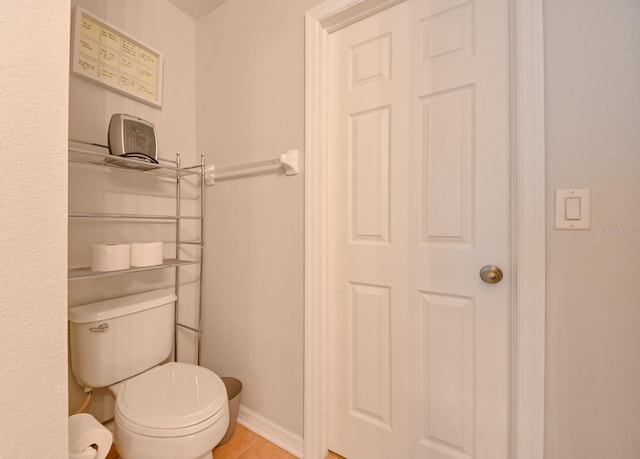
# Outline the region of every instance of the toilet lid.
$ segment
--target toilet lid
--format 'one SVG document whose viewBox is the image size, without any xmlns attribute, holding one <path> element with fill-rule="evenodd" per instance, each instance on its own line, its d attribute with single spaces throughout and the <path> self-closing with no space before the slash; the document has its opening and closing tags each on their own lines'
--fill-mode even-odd
<svg viewBox="0 0 640 459">
<path fill-rule="evenodd" d="M 211 419 L 217 419 L 216 414 L 223 410 L 229 401 L 224 383 L 215 373 L 203 367 L 179 362 L 171 362 L 148 371 L 122 383 L 116 398 L 116 411 L 129 429 L 138 431 L 152 429 L 167 430 L 184 429 Z"/>
</svg>

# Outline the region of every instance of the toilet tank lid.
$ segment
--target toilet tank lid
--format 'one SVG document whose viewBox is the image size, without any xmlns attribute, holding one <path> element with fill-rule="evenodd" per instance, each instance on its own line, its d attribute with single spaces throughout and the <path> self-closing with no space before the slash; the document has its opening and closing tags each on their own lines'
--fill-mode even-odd
<svg viewBox="0 0 640 459">
<path fill-rule="evenodd" d="M 176 301 L 177 297 L 172 289 L 161 289 L 107 300 L 99 302 L 77 306 L 70 308 L 68 312 L 69 321 L 73 323 L 87 323 L 106 320 L 124 316 L 171 303 Z"/>
</svg>

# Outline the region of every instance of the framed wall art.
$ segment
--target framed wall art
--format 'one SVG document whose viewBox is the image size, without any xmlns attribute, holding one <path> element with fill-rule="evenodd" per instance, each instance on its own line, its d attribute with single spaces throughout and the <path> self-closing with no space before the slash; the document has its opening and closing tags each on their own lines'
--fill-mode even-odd
<svg viewBox="0 0 640 459">
<path fill-rule="evenodd" d="M 80 7 L 75 7 L 72 42 L 72 69 L 74 73 L 89 79 L 110 89 L 158 108 L 162 107 L 162 89 L 163 59 L 162 54 L 129 35 L 121 30 Z"/>
</svg>

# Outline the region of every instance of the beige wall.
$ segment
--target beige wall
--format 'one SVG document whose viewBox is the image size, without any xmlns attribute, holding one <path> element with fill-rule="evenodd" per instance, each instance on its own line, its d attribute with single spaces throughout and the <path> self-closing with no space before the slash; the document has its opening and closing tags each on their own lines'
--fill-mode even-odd
<svg viewBox="0 0 640 459">
<path fill-rule="evenodd" d="M 546 101 L 548 229 L 547 256 L 547 346 L 546 459 L 634 459 L 640 456 L 640 3 L 635 0 L 566 0 L 545 2 Z M 556 188 L 592 188 L 591 231 L 557 231 L 553 229 L 554 193 Z M 615 227 L 624 232 L 609 233 Z"/>
<path fill-rule="evenodd" d="M 296 436 L 302 437 L 303 365 L 303 176 L 286 177 L 274 173 L 218 182 L 207 194 L 210 225 L 208 231 L 205 333 L 204 364 L 221 374 L 235 375 L 244 382 L 243 405 Z M 198 21 L 197 112 L 197 150 L 206 152 L 208 160 L 220 166 L 272 158 L 288 149 L 304 147 L 304 12 L 319 1 L 271 0 L 267 2 L 251 0 L 233 0 L 225 3 L 212 13 Z"/>
<path fill-rule="evenodd" d="M 545 3 L 548 177 L 548 347 L 546 459 L 627 458 L 640 456 L 639 422 L 640 352 L 640 283 L 636 280 L 640 255 L 640 175 L 639 132 L 640 32 L 638 3 L 633 0 L 608 2 L 570 0 Z M 302 377 L 302 183 L 296 179 L 261 176 L 218 184 L 209 197 L 211 216 L 208 256 L 211 261 L 208 277 L 205 364 L 240 377 L 245 383 L 245 404 L 294 432 L 301 433 Z M 198 22 L 198 147 L 219 165 L 266 158 L 303 143 L 303 12 L 318 2 L 233 0 Z M 592 229 L 588 231 L 555 231 L 552 227 L 555 188 L 587 187 L 592 189 Z M 632 226 L 632 233 L 606 234 L 606 228 Z"/>
<path fill-rule="evenodd" d="M 71 4 L 80 6 L 162 53 L 164 58 L 163 105 L 161 110 L 107 89 L 71 73 L 69 92 L 69 138 L 106 145 L 109 121 L 113 113 L 126 113 L 137 116 L 154 123 L 157 131 L 160 157 L 175 160 L 175 153 L 181 153 L 183 166 L 199 163 L 195 147 L 195 22 L 166 0 L 144 0 L 133 2 L 122 0 L 73 0 Z M 69 170 L 69 211 L 74 212 L 102 212 L 161 214 L 169 215 L 175 213 L 175 181 L 71 163 Z M 143 241 L 165 241 L 165 257 L 175 257 L 175 224 L 171 222 L 158 223 L 71 219 L 69 223 L 69 266 L 75 268 L 90 265 L 91 244 Z M 73 306 L 166 286 L 174 284 L 174 269 L 71 282 L 69 286 L 69 305 Z M 198 287 L 194 281 L 198 273 L 195 267 L 181 268 L 180 308 L 181 320 L 193 326 Z M 102 421 L 112 417 L 113 399 L 107 390 L 97 390 L 88 411 Z M 198 192 L 192 182 L 183 187 L 182 211 L 186 214 L 200 214 L 197 200 Z M 179 358 L 185 361 L 195 361 L 194 333 L 182 331 L 179 336 Z M 84 394 L 70 372 L 70 412 L 74 412 L 82 403 Z M 191 221 L 181 227 L 184 241 L 198 238 L 197 228 Z"/>
<path fill-rule="evenodd" d="M 164 85 L 162 109 L 158 109 L 100 86 L 93 82 L 71 74 L 69 97 L 70 115 L 69 136 L 106 145 L 108 124 L 112 113 L 128 113 L 153 122 L 158 130 L 160 155 L 172 159 L 177 151 L 186 156 L 186 160 L 192 162 L 195 158 L 195 21 L 187 16 L 166 0 L 139 0 L 134 2 L 123 0 L 72 0 L 72 6 L 78 5 L 162 53 L 164 58 Z"/>
<path fill-rule="evenodd" d="M 66 157 L 69 5 L 67 0 L 46 2 L 11 0 L 3 2 L 0 21 L 0 150 L 2 157 L 0 188 L 0 405 L 0 458 L 62 458 L 68 456 L 67 443 L 66 251 L 67 171 Z"/>
<path fill-rule="evenodd" d="M 163 106 L 159 109 L 125 96 L 71 73 L 69 93 L 69 138 L 106 145 L 109 121 L 113 113 L 127 113 L 152 122 L 156 128 L 160 157 L 175 161 L 175 154 L 180 152 L 183 165 L 191 165 L 201 161 L 195 150 L 195 21 L 165 0 L 144 0 L 133 2 L 122 0 L 72 0 L 72 6 L 78 5 L 162 53 L 164 59 Z M 155 190 L 158 180 L 146 179 L 138 174 L 130 174 L 71 164 L 69 200 L 71 211 L 145 212 L 154 214 L 173 213 L 175 202 L 172 192 L 166 196 L 166 202 L 147 201 L 149 194 L 160 196 L 160 190 Z M 109 288 L 101 289 L 102 284 L 84 283 L 71 284 L 78 289 L 71 291 L 70 305 L 102 299 L 104 295 L 113 295 L 128 277 L 116 277 Z M 87 266 L 89 251 L 88 244 L 71 244 L 70 263 L 72 267 Z M 89 227 L 90 231 L 105 234 L 105 226 L 101 220 Z M 151 225 L 137 228 L 142 233 L 150 230 Z M 171 182 L 166 182 L 162 188 L 172 188 Z M 194 211 L 193 203 L 187 203 L 189 211 Z M 193 197 L 193 190 L 188 190 L 187 197 Z M 72 229 L 80 223 L 72 220 Z M 89 237 L 86 233 L 72 236 Z M 88 228 L 83 227 L 81 233 Z"/>
</svg>

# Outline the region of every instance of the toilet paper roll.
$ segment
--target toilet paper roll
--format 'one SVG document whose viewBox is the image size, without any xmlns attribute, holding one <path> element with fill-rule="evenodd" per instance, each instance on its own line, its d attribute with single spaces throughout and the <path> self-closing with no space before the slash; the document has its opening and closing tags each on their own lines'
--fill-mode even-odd
<svg viewBox="0 0 640 459">
<path fill-rule="evenodd" d="M 83 413 L 70 416 L 68 420 L 69 436 L 69 454 L 71 459 L 105 459 L 110 450 L 113 439 L 111 432 L 101 424 L 92 416 L 86 413 Z"/>
<path fill-rule="evenodd" d="M 163 242 L 151 242 L 145 243 L 139 242 L 131 243 L 130 261 L 131 267 L 141 267 L 158 265 L 163 263 Z"/>
<path fill-rule="evenodd" d="M 126 269 L 130 267 L 130 244 L 94 244 L 92 247 L 92 256 L 91 271 L 112 271 Z"/>
</svg>

